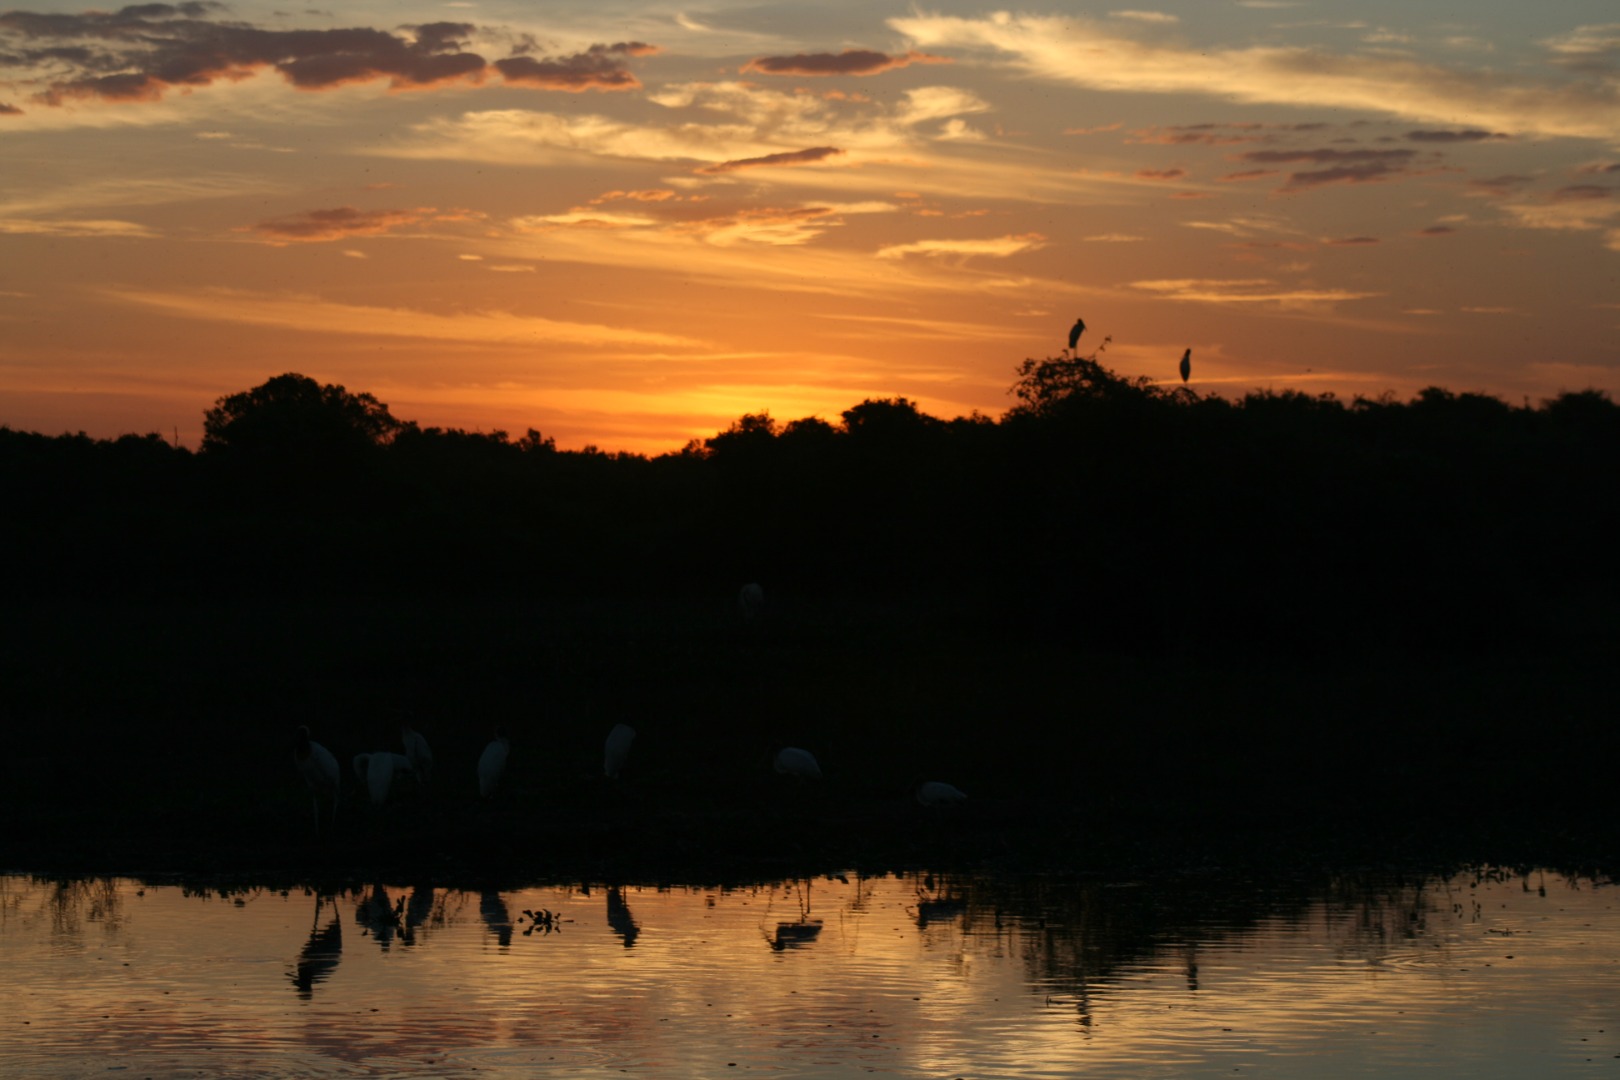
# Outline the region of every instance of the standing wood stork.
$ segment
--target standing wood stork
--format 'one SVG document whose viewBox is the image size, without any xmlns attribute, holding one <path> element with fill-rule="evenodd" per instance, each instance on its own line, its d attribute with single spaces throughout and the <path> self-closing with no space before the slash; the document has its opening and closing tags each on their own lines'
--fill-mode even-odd
<svg viewBox="0 0 1620 1080">
<path fill-rule="evenodd" d="M 340 772 L 335 756 L 322 745 L 311 740 L 308 727 L 300 725 L 295 734 L 294 761 L 299 772 L 312 792 L 315 827 L 318 836 L 320 819 L 319 804 L 322 797 L 330 798 L 332 805 L 332 816 L 334 827 L 340 788 Z"/>
<path fill-rule="evenodd" d="M 354 771 L 365 786 L 374 805 L 382 805 L 387 799 L 395 776 L 402 773 L 410 773 L 412 769 L 410 761 L 406 756 L 388 751 L 357 754 L 353 760 Z"/>
<path fill-rule="evenodd" d="M 1082 334 L 1086 328 L 1085 324 L 1082 318 L 1077 317 L 1076 321 L 1070 329 L 1068 336 L 1068 348 L 1071 353 L 1074 351 Z"/>
<path fill-rule="evenodd" d="M 610 731 L 606 739 L 604 749 L 604 775 L 612 780 L 618 778 L 622 769 L 625 764 L 632 744 L 636 736 L 635 728 L 619 722 Z"/>
<path fill-rule="evenodd" d="M 762 616 L 765 600 L 762 587 L 757 582 L 751 582 L 742 586 L 739 593 L 738 602 L 739 613 L 744 624 L 752 624 Z"/>
<path fill-rule="evenodd" d="M 937 781 L 929 781 L 918 785 L 914 794 L 917 802 L 924 807 L 937 807 L 958 805 L 966 801 L 967 797 L 961 790 L 948 783 Z"/>
<path fill-rule="evenodd" d="M 1190 375 L 1191 365 L 1190 359 L 1191 349 L 1187 348 L 1184 352 L 1179 364 L 1179 370 L 1180 376 L 1184 384 L 1188 381 Z"/>
<path fill-rule="evenodd" d="M 497 729 L 495 738 L 487 744 L 480 757 L 477 767 L 480 795 L 488 799 L 498 787 L 505 771 L 509 756 L 509 740 Z"/>
<path fill-rule="evenodd" d="M 775 773 L 794 776 L 806 780 L 819 780 L 822 776 L 817 760 L 809 751 L 795 747 L 785 747 L 776 754 L 773 761 Z"/>
<path fill-rule="evenodd" d="M 409 762 L 412 771 L 421 785 L 425 786 L 430 782 L 434 761 L 432 753 L 424 737 L 407 722 L 401 724 L 401 735 L 405 750 L 405 755 Z"/>
</svg>

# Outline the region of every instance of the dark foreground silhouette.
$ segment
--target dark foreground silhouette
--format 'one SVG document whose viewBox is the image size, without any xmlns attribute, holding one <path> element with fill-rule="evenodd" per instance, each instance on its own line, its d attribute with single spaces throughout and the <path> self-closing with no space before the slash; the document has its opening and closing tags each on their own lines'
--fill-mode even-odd
<svg viewBox="0 0 1620 1080">
<path fill-rule="evenodd" d="M 1336 849 L 1362 857 L 1451 838 L 1529 857 L 1610 858 L 1620 810 L 1608 772 L 1619 748 L 1608 685 L 1615 652 L 1616 573 L 1605 515 L 1620 458 L 1620 411 L 1600 392 L 1571 393 L 1530 408 L 1432 389 L 1409 402 L 1264 394 L 1232 402 L 1119 377 L 1091 358 L 1025 362 L 1006 417 L 937 420 L 904 399 L 861 402 L 832 423 L 748 415 L 714 437 L 662 458 L 559 451 L 546 438 L 417 428 L 366 396 L 289 374 L 219 402 L 197 454 L 150 436 L 101 441 L 0 430 L 5 598 L 0 660 L 7 748 L 0 797 L 0 862 L 92 868 L 458 866 L 475 873 L 561 865 L 632 868 L 943 859 L 1105 864 Z M 384 806 L 372 807 L 348 766 L 356 753 L 398 752 L 405 711 L 435 754 L 431 786 L 397 779 Z M 335 826 L 294 765 L 299 724 L 343 766 Z M 510 742 L 509 764 L 491 798 L 480 798 L 477 762 L 497 725 Z M 809 749 L 825 774 L 818 784 L 774 774 L 770 755 L 783 745 Z M 603 777 L 603 738 L 621 721 L 638 733 L 619 779 Z M 921 807 L 912 795 L 922 780 L 945 780 L 971 795 L 962 806 Z M 770 597 L 769 617 L 741 622 L 737 588 L 753 581 Z"/>
</svg>

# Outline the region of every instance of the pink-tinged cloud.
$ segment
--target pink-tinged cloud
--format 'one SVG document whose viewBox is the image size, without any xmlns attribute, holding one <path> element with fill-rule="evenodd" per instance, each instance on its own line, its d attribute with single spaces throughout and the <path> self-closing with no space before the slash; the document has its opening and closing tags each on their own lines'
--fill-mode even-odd
<svg viewBox="0 0 1620 1080">
<path fill-rule="evenodd" d="M 1181 168 L 1173 168 L 1163 170 L 1143 169 L 1137 170 L 1134 176 L 1139 179 L 1150 180 L 1175 180 L 1187 176 L 1186 170 Z"/>
<path fill-rule="evenodd" d="M 1614 190 L 1593 184 L 1578 184 L 1564 187 L 1553 192 L 1551 196 L 1552 201 L 1557 202 L 1587 201 L 1608 199 L 1614 196 Z"/>
<path fill-rule="evenodd" d="M 740 69 L 744 73 L 817 77 L 842 75 L 867 76 L 915 64 L 950 63 L 949 59 L 915 51 L 893 56 L 876 51 L 851 49 L 837 54 L 823 53 L 760 57 L 751 60 Z"/>
<path fill-rule="evenodd" d="M 481 84 L 493 67 L 510 83 L 562 90 L 627 89 L 640 85 L 625 67 L 625 58 L 656 51 L 653 46 L 635 42 L 593 46 L 584 53 L 552 59 L 517 56 L 492 64 L 464 47 L 478 28 L 469 23 L 437 22 L 406 27 L 403 34 L 363 27 L 310 30 L 269 30 L 209 17 L 223 6 L 210 3 L 150 4 L 126 7 L 116 12 L 48 15 L 16 11 L 0 14 L 0 36 L 8 66 L 49 72 L 49 83 L 35 100 L 52 106 L 83 98 L 123 103 L 157 101 L 172 89 L 204 88 L 218 81 L 239 81 L 271 68 L 297 89 L 316 91 L 384 79 L 392 90 L 426 89 L 456 83 Z"/>
<path fill-rule="evenodd" d="M 622 42 L 609 45 L 597 44 L 582 53 L 551 59 L 538 59 L 522 54 L 493 63 L 507 83 L 534 88 L 572 92 L 633 90 L 642 85 L 625 65 L 626 58 L 657 53 L 658 47 L 639 42 Z"/>
<path fill-rule="evenodd" d="M 345 206 L 331 209 L 314 210 L 257 223 L 250 228 L 269 243 L 278 244 L 310 242 L 325 242 L 356 236 L 380 235 L 401 227 L 418 222 L 435 213 L 431 208 L 367 211 Z"/>
<path fill-rule="evenodd" d="M 812 164 L 845 153 L 842 149 L 831 147 L 814 147 L 801 150 L 776 153 L 752 158 L 732 160 L 701 168 L 697 172 L 704 174 L 720 174 L 752 168 Z"/>
</svg>

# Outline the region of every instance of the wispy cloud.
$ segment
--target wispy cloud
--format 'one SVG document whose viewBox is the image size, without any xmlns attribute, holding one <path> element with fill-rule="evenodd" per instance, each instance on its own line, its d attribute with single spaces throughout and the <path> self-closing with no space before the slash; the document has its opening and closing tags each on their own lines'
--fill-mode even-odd
<svg viewBox="0 0 1620 1080">
<path fill-rule="evenodd" d="M 1002 258 L 1045 246 L 1046 238 L 1038 232 L 984 239 L 931 239 L 887 246 L 879 249 L 877 253 L 879 258 L 894 259 L 913 254 L 938 257 L 988 256 Z"/>
<path fill-rule="evenodd" d="M 702 174 L 719 174 L 746 169 L 813 164 L 843 154 L 843 150 L 836 147 L 824 146 L 792 151 L 787 151 L 753 157 L 722 162 L 699 169 Z"/>
<path fill-rule="evenodd" d="M 1422 121 L 1438 121 L 1486 130 L 1610 140 L 1614 133 L 1614 118 L 1620 108 L 1620 83 L 1596 77 L 1554 82 L 1499 72 L 1452 67 L 1377 53 L 1340 53 L 1317 47 L 1261 45 L 1238 48 L 1201 48 L 1192 44 L 1127 37 L 1113 25 L 1076 16 L 1017 15 L 1004 12 L 981 18 L 921 14 L 890 19 L 890 25 L 921 47 L 985 51 L 1006 57 L 1032 75 L 1094 89 L 1125 92 L 1185 93 L 1256 103 L 1353 109 Z M 1560 46 L 1584 57 L 1606 56 L 1607 37 L 1595 34 Z"/>
<path fill-rule="evenodd" d="M 281 245 L 289 243 L 326 242 L 357 236 L 381 235 L 430 218 L 438 212 L 432 208 L 365 210 L 345 206 L 336 208 L 311 210 L 254 224 L 248 228 L 267 243 Z"/>
<path fill-rule="evenodd" d="M 96 238 L 120 237 L 125 238 L 155 238 L 159 234 L 146 226 L 128 221 L 109 219 L 54 219 L 0 218 L 0 234 Z"/>
<path fill-rule="evenodd" d="M 851 49 L 840 53 L 817 53 L 759 57 L 749 61 L 740 69 L 744 73 L 821 77 L 843 75 L 868 76 L 920 63 L 949 63 L 949 59 L 915 51 L 894 55 L 869 50 Z"/>
<path fill-rule="evenodd" d="M 310 295 L 268 294 L 221 288 L 181 292 L 133 289 L 109 290 L 108 295 L 117 300 L 180 317 L 326 334 L 393 337 L 530 347 L 551 342 L 587 346 L 649 345 L 667 347 L 692 347 L 702 344 L 696 339 L 623 327 L 562 321 L 498 311 L 476 311 L 447 315 L 406 308 L 390 308 L 336 303 Z"/>
<path fill-rule="evenodd" d="M 1132 287 L 1165 299 L 1219 305 L 1264 305 L 1287 309 L 1311 308 L 1384 295 L 1380 293 L 1327 288 L 1285 287 L 1270 279 L 1251 279 L 1164 279 L 1135 281 Z"/>
</svg>

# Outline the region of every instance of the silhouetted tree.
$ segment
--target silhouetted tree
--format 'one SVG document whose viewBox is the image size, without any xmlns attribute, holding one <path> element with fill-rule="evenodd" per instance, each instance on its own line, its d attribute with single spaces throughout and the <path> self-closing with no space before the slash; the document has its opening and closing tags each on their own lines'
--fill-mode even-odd
<svg viewBox="0 0 1620 1080">
<path fill-rule="evenodd" d="M 260 460 L 323 459 L 347 457 L 389 444 L 405 425 L 390 415 L 387 406 L 368 393 L 351 393 L 339 384 L 321 384 L 303 374 L 284 373 L 250 390 L 222 397 L 205 413 L 202 451 Z"/>
</svg>

